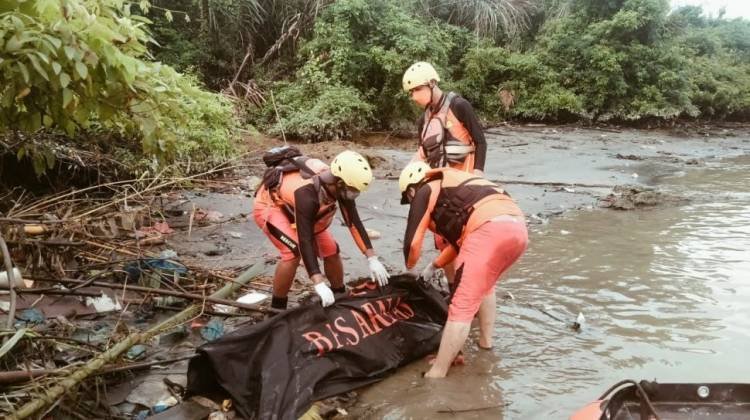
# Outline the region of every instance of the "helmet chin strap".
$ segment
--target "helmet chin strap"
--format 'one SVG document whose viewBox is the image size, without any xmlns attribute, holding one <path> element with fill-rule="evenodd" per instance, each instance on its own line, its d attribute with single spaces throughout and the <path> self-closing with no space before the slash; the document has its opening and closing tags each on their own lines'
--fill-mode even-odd
<svg viewBox="0 0 750 420">
<path fill-rule="evenodd" d="M 430 99 L 428 103 L 425 107 L 424 109 L 425 111 L 429 109 L 433 110 L 434 93 L 434 89 L 437 85 L 434 81 L 430 81 L 428 85 L 427 85 L 430 89 Z M 441 94 L 441 98 L 437 98 L 440 100 L 443 96 Z"/>
<path fill-rule="evenodd" d="M 430 107 L 431 109 L 433 98 L 433 88 L 432 86 L 428 84 L 428 86 L 430 89 L 430 99 L 426 105 L 424 109 L 426 112 Z"/>
<path fill-rule="evenodd" d="M 429 82 L 428 85 L 430 89 L 430 99 L 428 103 L 425 108 L 425 111 L 432 108 L 433 101 L 434 97 L 434 86 L 432 82 Z"/>
</svg>

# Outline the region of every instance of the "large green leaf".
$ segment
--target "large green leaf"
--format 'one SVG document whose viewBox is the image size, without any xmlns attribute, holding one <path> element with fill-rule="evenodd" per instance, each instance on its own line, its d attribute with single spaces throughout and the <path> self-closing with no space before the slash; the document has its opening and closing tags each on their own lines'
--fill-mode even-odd
<svg viewBox="0 0 750 420">
<path fill-rule="evenodd" d="M 30 82 L 30 78 L 29 74 L 28 69 L 25 64 L 19 61 L 18 63 L 17 61 L 17 65 L 22 75 L 25 82 L 28 83 Z"/>
<path fill-rule="evenodd" d="M 67 108 L 68 106 L 71 102 L 73 98 L 73 91 L 69 89 L 65 88 L 62 90 L 63 100 L 62 104 L 63 108 Z"/>
<path fill-rule="evenodd" d="M 30 54 L 26 57 L 28 57 L 32 64 L 32 65 L 39 75 L 41 75 L 45 80 L 49 81 L 49 77 L 47 73 L 42 67 L 40 64 L 38 59 L 33 55 Z"/>
<path fill-rule="evenodd" d="M 61 87 L 65 88 L 70 84 L 71 80 L 71 78 L 66 72 L 62 72 L 59 76 L 59 79 Z"/>
<path fill-rule="evenodd" d="M 76 61 L 75 68 L 77 73 L 80 77 L 82 79 L 86 79 L 88 75 L 88 67 L 82 62 L 78 61 L 77 63 Z"/>
</svg>

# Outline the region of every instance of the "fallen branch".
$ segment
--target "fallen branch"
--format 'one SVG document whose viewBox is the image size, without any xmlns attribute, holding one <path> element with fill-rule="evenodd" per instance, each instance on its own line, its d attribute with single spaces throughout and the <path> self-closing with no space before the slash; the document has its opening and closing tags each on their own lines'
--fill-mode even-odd
<svg viewBox="0 0 750 420">
<path fill-rule="evenodd" d="M 40 210 L 65 198 L 89 191 L 115 186 L 126 186 L 133 183 L 151 181 L 144 190 L 138 191 L 131 187 L 135 192 L 116 199 L 110 200 L 105 204 L 83 213 L 53 222 L 54 223 L 77 221 L 89 215 L 122 202 L 126 202 L 134 197 L 141 196 L 146 193 L 155 191 L 184 182 L 190 181 L 220 172 L 236 168 L 241 166 L 229 166 L 229 163 L 238 159 L 234 158 L 211 169 L 198 174 L 185 177 L 167 178 L 162 183 L 156 184 L 162 177 L 143 177 L 139 179 L 112 182 L 104 184 L 97 185 L 51 197 L 40 201 L 14 214 L 15 217 L 7 218 L 17 223 L 21 220 L 18 216 L 28 214 L 33 210 Z M 45 221 L 32 221 L 32 223 L 45 223 Z"/>
<path fill-rule="evenodd" d="M 117 247 L 88 240 L 83 240 L 86 244 L 112 252 L 115 252 L 131 256 L 136 258 L 126 261 L 136 261 L 140 258 L 144 257 L 155 258 L 159 258 L 158 254 L 144 249 L 140 254 L 123 247 Z M 234 279 L 214 273 L 214 272 L 198 265 L 182 263 L 187 268 L 192 271 L 214 277 L 224 281 L 233 282 Z M 102 263 L 110 264 L 117 263 L 112 261 L 103 261 Z"/>
<path fill-rule="evenodd" d="M 246 53 L 241 64 L 236 73 L 231 83 L 230 84 L 230 88 L 233 89 L 233 87 L 238 80 L 248 61 L 252 56 L 253 52 L 252 43 L 249 43 L 247 49 Z"/>
<path fill-rule="evenodd" d="M 53 281 L 65 284 L 72 284 L 79 285 L 84 283 L 88 286 L 102 287 L 125 292 L 130 291 L 142 293 L 162 295 L 177 297 L 191 300 L 225 305 L 256 312 L 267 313 L 272 312 L 267 309 L 259 306 L 241 303 L 231 300 L 211 296 L 207 296 L 189 293 L 124 284 L 120 284 L 97 281 L 86 281 L 70 279 L 49 280 L 47 279 L 34 278 L 35 281 Z M 39 288 L 37 289 L 20 289 L 19 292 L 26 294 L 43 294 L 66 295 L 93 296 L 101 296 L 101 293 L 95 292 L 76 290 L 65 290 L 50 288 Z"/>
<path fill-rule="evenodd" d="M 601 184 L 572 183 L 554 182 L 530 181 L 510 180 L 491 180 L 492 182 L 500 184 L 513 184 L 522 185 L 545 186 L 572 187 L 593 188 L 607 188 L 611 189 L 615 187 L 615 185 Z"/>
<path fill-rule="evenodd" d="M 300 21 L 301 13 L 298 13 L 290 18 L 291 24 L 266 52 L 257 65 L 259 67 L 263 66 L 275 53 L 279 51 L 285 42 L 290 38 L 296 39 L 299 35 L 300 31 L 298 26 Z M 286 25 L 287 21 L 283 23 Z"/>
<path fill-rule="evenodd" d="M 65 378 L 60 380 L 57 385 L 52 386 L 39 396 L 18 409 L 9 416 L 9 420 L 18 420 L 27 418 L 32 416 L 40 410 L 53 404 L 66 393 L 85 379 L 94 374 L 107 364 L 112 362 L 135 345 L 146 342 L 162 332 L 170 330 L 190 320 L 200 313 L 202 307 L 198 305 L 192 305 L 183 311 L 142 333 L 133 333 L 110 349 L 91 360 Z M 214 298 L 225 298 L 232 294 L 240 288 L 239 284 L 244 284 L 260 274 L 264 267 L 264 263 L 257 263 L 237 278 L 237 283 L 229 284 L 210 296 Z"/>
<path fill-rule="evenodd" d="M 147 178 L 143 178 L 118 181 L 96 185 L 81 189 L 75 189 L 69 192 L 56 195 L 37 202 L 28 207 L 25 208 L 14 214 L 18 215 L 27 214 L 33 210 L 37 210 L 55 202 L 60 201 L 65 198 L 86 192 L 108 187 L 119 185 L 123 185 L 141 181 L 153 180 L 158 178 Z M 32 223 L 62 223 L 62 220 L 48 221 L 43 221 L 35 221 Z"/>
<path fill-rule="evenodd" d="M 65 368 L 61 369 L 38 369 L 0 372 L 0 385 L 8 385 L 26 382 L 36 378 L 48 375 L 59 374 L 65 372 Z M 93 374 L 95 376 L 126 371 L 138 370 L 148 368 L 157 365 L 173 363 L 194 358 L 196 355 L 192 355 L 171 359 L 137 363 L 132 363 L 121 366 L 108 366 Z"/>
<path fill-rule="evenodd" d="M 33 220 L 29 219 L 9 218 L 0 218 L 0 222 L 18 224 L 61 224 L 67 222 L 63 220 Z"/>
<path fill-rule="evenodd" d="M 63 247 L 65 246 L 80 247 L 86 244 L 82 242 L 69 241 L 65 239 L 34 240 L 31 240 L 7 241 L 7 244 L 11 245 L 15 245 L 34 244 L 48 246 L 59 246 Z"/>
<path fill-rule="evenodd" d="M 622 131 L 620 130 L 606 128 L 600 127 L 590 127 L 588 128 L 594 130 L 599 131 L 613 133 L 622 133 Z"/>
<path fill-rule="evenodd" d="M 7 245 L 0 231 L 0 250 L 2 254 L 8 282 L 8 287 L 10 295 L 10 304 L 6 326 L 7 329 L 12 329 L 13 327 L 16 309 L 17 297 L 15 289 L 15 281 L 12 262 Z"/>
<path fill-rule="evenodd" d="M 497 408 L 501 408 L 509 405 L 509 403 L 500 404 L 491 406 L 465 409 L 459 409 L 455 410 L 450 408 L 441 410 L 437 410 L 437 413 L 449 413 L 447 414 L 463 413 L 487 410 Z"/>
<path fill-rule="evenodd" d="M 18 342 L 26 334 L 27 330 L 24 328 L 19 329 L 16 333 L 0 347 L 0 359 L 14 347 Z"/>
<path fill-rule="evenodd" d="M 511 134 L 504 131 L 501 131 L 493 129 L 487 129 L 486 128 L 485 133 L 493 135 L 508 136 L 512 135 Z"/>
</svg>

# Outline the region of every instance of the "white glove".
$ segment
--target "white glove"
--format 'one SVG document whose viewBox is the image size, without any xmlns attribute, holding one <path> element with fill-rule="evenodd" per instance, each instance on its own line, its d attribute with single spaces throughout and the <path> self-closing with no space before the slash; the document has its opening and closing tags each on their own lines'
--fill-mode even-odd
<svg viewBox="0 0 750 420">
<path fill-rule="evenodd" d="M 329 306 L 335 302 L 334 294 L 327 284 L 325 282 L 321 282 L 314 285 L 314 290 L 319 296 L 321 300 L 321 306 L 325 307 Z"/>
<path fill-rule="evenodd" d="M 432 282 L 436 269 L 436 268 L 432 262 L 431 262 L 424 268 L 421 274 L 422 279 L 427 282 Z"/>
<path fill-rule="evenodd" d="M 382 287 L 388 284 L 389 275 L 385 267 L 379 260 L 377 256 L 372 256 L 368 258 L 370 273 L 371 271 L 371 278 L 375 281 Z"/>
</svg>

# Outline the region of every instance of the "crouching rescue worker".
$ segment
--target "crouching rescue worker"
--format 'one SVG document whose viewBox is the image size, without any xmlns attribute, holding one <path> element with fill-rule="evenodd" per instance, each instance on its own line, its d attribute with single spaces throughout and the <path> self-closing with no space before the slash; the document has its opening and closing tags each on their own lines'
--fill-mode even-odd
<svg viewBox="0 0 750 420">
<path fill-rule="evenodd" d="M 449 244 L 434 261 L 428 263 L 421 275 L 426 281 L 433 277 L 435 270 L 453 261 L 456 268 L 455 280 L 452 285 L 448 316 L 435 362 L 424 377 L 435 378 L 445 377 L 452 363 L 464 345 L 469 333 L 471 321 L 478 313 L 480 328 L 479 346 L 488 349 L 492 347 L 492 334 L 496 308 L 495 285 L 498 279 L 525 251 L 528 240 L 526 225 L 522 211 L 503 189 L 484 178 L 451 168 L 431 169 L 426 163 L 417 161 L 409 164 L 401 173 L 399 181 L 403 204 L 410 203 L 410 208 L 404 242 L 404 256 L 407 269 L 412 269 L 418 262 L 425 232 L 429 229 L 447 240 Z"/>
<path fill-rule="evenodd" d="M 389 274 L 374 252 L 368 235 L 359 217 L 354 198 L 367 189 L 373 178 L 371 167 L 364 157 L 353 151 L 344 151 L 333 159 L 330 167 L 320 160 L 304 156 L 294 147 L 274 148 L 263 157 L 268 167 L 261 186 L 257 191 L 253 212 L 254 220 L 280 252 L 281 259 L 276 268 L 273 283 L 272 308 L 283 309 L 287 307 L 287 297 L 301 258 L 323 306 L 328 306 L 335 302 L 334 293 L 344 293 L 343 268 L 339 247 L 329 230 L 338 202 L 344 220 L 360 250 L 366 255 L 373 280 L 382 286 L 388 283 Z M 323 259 L 324 275 L 319 266 L 318 257 Z M 330 283 L 330 287 L 325 283 L 326 277 Z"/>
</svg>

